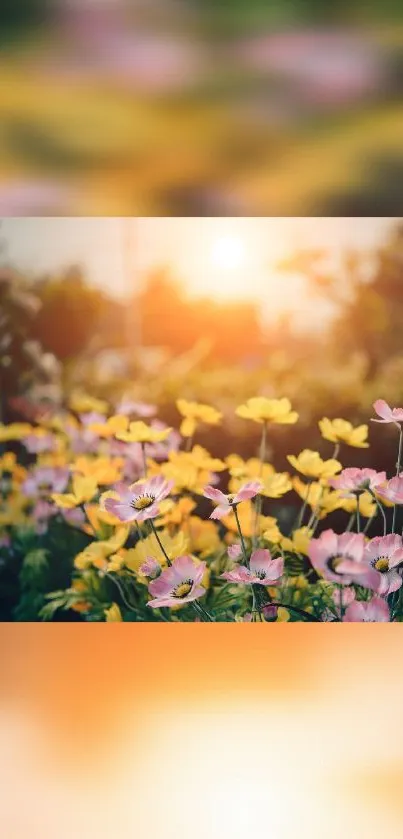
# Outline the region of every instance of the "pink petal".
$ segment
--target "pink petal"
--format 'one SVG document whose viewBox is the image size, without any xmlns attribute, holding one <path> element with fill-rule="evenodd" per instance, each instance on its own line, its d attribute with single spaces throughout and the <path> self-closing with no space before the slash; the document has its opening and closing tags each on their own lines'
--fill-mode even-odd
<svg viewBox="0 0 403 839">
<path fill-rule="evenodd" d="M 373 407 L 375 411 L 383 420 L 387 422 L 393 420 L 392 414 L 392 410 L 386 401 L 382 399 L 378 399 L 373 403 Z"/>
<path fill-rule="evenodd" d="M 221 519 L 225 516 L 229 514 L 231 512 L 231 508 L 229 505 L 225 506 L 224 505 L 220 505 L 214 509 L 210 515 L 210 519 Z"/>
<path fill-rule="evenodd" d="M 221 504 L 223 503 L 228 504 L 227 496 L 223 492 L 218 489 L 214 487 L 209 485 L 210 486 L 206 486 L 203 492 L 203 495 L 211 500 Z"/>
<path fill-rule="evenodd" d="M 262 488 L 262 485 L 260 481 L 247 482 L 234 496 L 234 502 L 237 503 L 254 498 L 258 494 Z"/>
</svg>

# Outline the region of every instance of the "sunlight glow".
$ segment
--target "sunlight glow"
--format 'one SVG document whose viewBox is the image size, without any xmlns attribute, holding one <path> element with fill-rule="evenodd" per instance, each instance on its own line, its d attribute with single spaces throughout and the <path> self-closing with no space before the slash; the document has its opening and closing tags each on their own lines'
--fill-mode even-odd
<svg viewBox="0 0 403 839">
<path fill-rule="evenodd" d="M 223 235 L 216 239 L 212 246 L 211 257 L 213 266 L 222 270 L 231 270 L 240 268 L 245 263 L 246 253 L 245 243 L 238 236 L 230 235 Z"/>
</svg>

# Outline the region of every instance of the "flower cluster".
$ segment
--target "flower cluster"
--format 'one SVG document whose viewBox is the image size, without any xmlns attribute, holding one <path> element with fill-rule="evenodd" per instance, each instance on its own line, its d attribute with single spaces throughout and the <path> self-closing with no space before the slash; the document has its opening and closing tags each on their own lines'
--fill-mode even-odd
<svg viewBox="0 0 403 839">
<path fill-rule="evenodd" d="M 287 455 L 288 470 L 279 471 L 266 458 L 273 428 L 297 424 L 298 415 L 287 398 L 252 397 L 234 411 L 238 423 L 257 423 L 262 430 L 259 451 L 246 460 L 233 453 L 218 457 L 194 441 L 200 430 L 223 423 L 223 413 L 211 406 L 181 399 L 177 403 L 178 431 L 155 419 L 156 409 L 126 397 L 113 406 L 84 394 L 73 394 L 67 409 L 40 411 L 37 423 L 21 422 L 0 426 L 3 452 L 0 456 L 0 564 L 11 572 L 18 551 L 24 584 L 48 568 L 52 579 L 61 579 L 61 588 L 43 590 L 34 619 L 49 619 L 65 610 L 76 613 L 77 619 L 95 621 L 267 621 L 364 622 L 403 620 L 403 546 L 399 508 L 403 503 L 402 438 L 403 408 L 390 408 L 384 400 L 375 401 L 373 422 L 389 423 L 399 431 L 396 473 L 390 477 L 372 468 L 343 465 L 349 449 L 368 449 L 368 425 L 353 426 L 348 420 L 324 417 L 319 423 L 323 452 L 307 449 Z M 323 522 L 333 516 L 336 526 Z"/>
</svg>

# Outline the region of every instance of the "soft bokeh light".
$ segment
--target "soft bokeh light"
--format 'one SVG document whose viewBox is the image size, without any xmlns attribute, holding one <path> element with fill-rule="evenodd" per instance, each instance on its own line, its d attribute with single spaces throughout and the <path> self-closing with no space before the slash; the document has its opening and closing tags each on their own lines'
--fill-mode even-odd
<svg viewBox="0 0 403 839">
<path fill-rule="evenodd" d="M 238 839 L 247 832 L 292 839 L 296 834 L 309 839 L 336 839 L 347 834 L 359 839 L 376 839 L 381 833 L 391 839 L 400 839 L 402 811 L 400 788 L 403 776 L 402 739 L 394 712 L 403 697 L 403 681 L 396 667 L 401 641 L 397 626 L 212 626 L 135 626 L 111 625 L 104 627 L 40 626 L 3 626 L 0 631 L 3 678 L 0 693 L 0 741 L 1 759 L 0 811 L 4 835 L 16 839 L 67 839 L 76 834 L 102 839 L 118 834 L 122 839 L 145 833 L 152 839 L 192 836 L 198 839 Z"/>
<path fill-rule="evenodd" d="M 232 0 L 223 4 L 190 0 L 104 0 L 97 2 L 70 0 L 25 0 L 19 3 L 6 3 L 0 11 L 1 88 L 0 183 L 0 211 L 10 215 L 101 215 L 112 213 L 126 215 L 356 215 L 399 214 L 401 210 L 401 102 L 402 10 L 397 0 L 377 4 L 368 0 L 321 4 L 314 0 L 279 0 L 275 5 L 257 0 Z"/>
</svg>

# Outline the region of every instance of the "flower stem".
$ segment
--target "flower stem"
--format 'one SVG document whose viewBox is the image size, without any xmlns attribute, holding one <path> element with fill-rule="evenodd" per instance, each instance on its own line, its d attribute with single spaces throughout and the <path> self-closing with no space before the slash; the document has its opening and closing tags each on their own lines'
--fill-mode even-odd
<svg viewBox="0 0 403 839">
<path fill-rule="evenodd" d="M 399 477 L 401 465 L 402 452 L 403 434 L 402 428 L 400 424 L 399 429 L 399 436 L 398 453 L 396 467 L 396 477 Z M 397 510 L 397 506 L 395 503 L 393 509 L 392 529 L 392 533 L 396 532 L 395 531 L 396 515 Z"/>
<path fill-rule="evenodd" d="M 143 441 L 141 444 L 142 453 L 143 465 L 144 478 L 148 477 L 147 476 L 147 463 L 145 447 L 145 443 Z"/>
<path fill-rule="evenodd" d="M 383 517 L 384 531 L 383 535 L 385 536 L 387 531 L 387 522 L 386 515 L 381 503 L 379 501 L 375 494 L 372 490 L 369 490 L 371 495 L 375 501 L 378 509 L 379 509 Z M 369 519 L 369 524 L 370 524 L 372 520 L 372 516 L 370 520 Z"/>
<path fill-rule="evenodd" d="M 214 619 L 210 614 L 199 602 L 194 601 L 193 600 L 192 605 L 195 611 L 200 615 L 204 617 L 210 622 L 214 622 Z"/>
<path fill-rule="evenodd" d="M 305 493 L 305 497 L 302 506 L 296 523 L 296 527 L 298 528 L 302 526 L 303 521 L 306 509 L 308 505 L 310 491 L 311 489 L 311 482 L 309 482 L 307 488 L 307 492 Z"/>
<path fill-rule="evenodd" d="M 258 476 L 260 480 L 262 477 L 266 454 L 267 432 L 267 423 L 265 420 L 263 423 L 259 454 L 259 471 Z M 262 496 L 259 494 L 256 499 L 255 504 L 255 511 L 253 531 L 253 545 L 256 549 L 258 543 L 259 529 L 259 523 L 262 507 Z"/>
<path fill-rule="evenodd" d="M 358 493 L 357 494 L 357 506 L 356 511 L 357 529 L 357 533 L 360 533 L 361 525 L 360 520 L 360 516 L 359 503 L 360 497 Z"/>
<path fill-rule="evenodd" d="M 241 528 L 238 514 L 236 505 L 233 505 L 233 509 L 236 522 L 238 531 L 240 538 L 242 549 L 243 555 L 245 562 L 246 566 L 248 562 L 248 558 L 245 544 L 244 539 Z"/>
<path fill-rule="evenodd" d="M 167 562 L 168 566 L 172 565 L 171 561 L 162 543 L 157 530 L 152 520 L 152 519 L 148 520 L 150 521 L 151 528 L 155 536 L 161 550 Z"/>
</svg>

